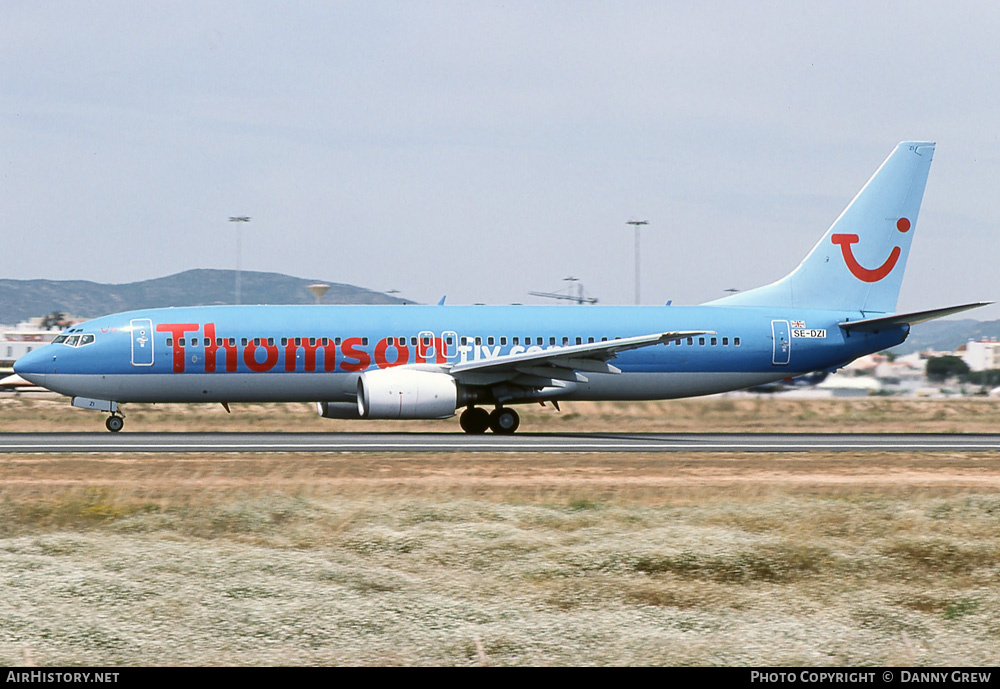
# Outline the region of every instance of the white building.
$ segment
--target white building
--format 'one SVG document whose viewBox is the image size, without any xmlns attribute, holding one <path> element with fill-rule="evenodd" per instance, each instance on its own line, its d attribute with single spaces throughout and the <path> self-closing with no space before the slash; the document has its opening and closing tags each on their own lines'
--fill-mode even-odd
<svg viewBox="0 0 1000 689">
<path fill-rule="evenodd" d="M 965 346 L 965 350 L 961 355 L 962 359 L 969 367 L 973 371 L 978 371 L 1000 369 L 1000 341 L 992 340 L 970 341 Z"/>
<path fill-rule="evenodd" d="M 50 328 L 43 328 L 42 324 L 46 317 L 37 317 L 13 326 L 0 326 L 0 367 L 8 367 L 17 359 L 27 353 L 50 342 L 65 329 L 82 320 L 74 317 L 66 317 Z"/>
</svg>

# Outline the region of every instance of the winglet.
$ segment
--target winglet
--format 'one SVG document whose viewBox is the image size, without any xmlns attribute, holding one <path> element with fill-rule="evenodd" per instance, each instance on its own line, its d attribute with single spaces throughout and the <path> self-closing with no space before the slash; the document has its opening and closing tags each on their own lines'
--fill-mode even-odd
<svg viewBox="0 0 1000 689">
<path fill-rule="evenodd" d="M 441 298 L 437 303 L 438 306 L 442 306 L 445 304 L 446 296 L 447 295 L 445 295 L 441 297 Z"/>
</svg>

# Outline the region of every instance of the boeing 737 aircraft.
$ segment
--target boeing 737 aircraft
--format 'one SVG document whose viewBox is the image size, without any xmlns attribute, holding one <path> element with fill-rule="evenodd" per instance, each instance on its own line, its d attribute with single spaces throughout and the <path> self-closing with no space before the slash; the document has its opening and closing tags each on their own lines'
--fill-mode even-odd
<svg viewBox="0 0 1000 689">
<path fill-rule="evenodd" d="M 451 417 L 461 408 L 460 425 L 468 433 L 514 433 L 520 420 L 512 405 L 562 400 L 644 400 L 689 397 L 751 387 L 815 371 L 834 370 L 861 356 L 903 343 L 913 324 L 983 305 L 978 303 L 907 314 L 894 313 L 935 144 L 903 141 L 896 148 L 796 269 L 772 284 L 697 306 L 622 307 L 494 306 L 219 306 L 144 310 L 106 316 L 69 328 L 50 344 L 17 360 L 14 371 L 33 383 L 72 397 L 73 406 L 108 411 L 107 429 L 118 432 L 124 424 L 119 404 L 130 402 L 221 402 L 314 402 L 321 416 L 339 419 L 435 419 Z"/>
</svg>

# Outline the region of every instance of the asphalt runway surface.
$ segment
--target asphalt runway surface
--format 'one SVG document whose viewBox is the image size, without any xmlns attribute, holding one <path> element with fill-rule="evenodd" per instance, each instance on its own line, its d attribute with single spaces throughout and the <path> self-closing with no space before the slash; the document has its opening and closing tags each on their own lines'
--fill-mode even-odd
<svg viewBox="0 0 1000 689">
<path fill-rule="evenodd" d="M 901 452 L 909 451 L 976 452 L 1000 450 L 1000 434 L 820 434 L 810 433 L 764 434 L 728 433 L 584 433 L 562 434 L 469 435 L 457 433 L 122 433 L 0 433 L 0 453 L 330 453 L 419 453 L 423 452 L 504 453 L 582 452 L 588 453 L 643 452 L 850 452 L 866 451 Z"/>
</svg>

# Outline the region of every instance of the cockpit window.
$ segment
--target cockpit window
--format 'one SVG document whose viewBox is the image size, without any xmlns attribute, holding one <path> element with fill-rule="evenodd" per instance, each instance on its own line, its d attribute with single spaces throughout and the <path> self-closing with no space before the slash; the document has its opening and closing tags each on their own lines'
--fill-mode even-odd
<svg viewBox="0 0 1000 689">
<path fill-rule="evenodd" d="M 70 347 L 78 347 L 92 344 L 96 339 L 94 334 L 85 334 L 81 335 L 77 334 L 61 334 L 52 341 L 53 344 L 63 344 Z"/>
</svg>

